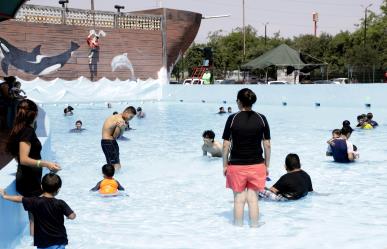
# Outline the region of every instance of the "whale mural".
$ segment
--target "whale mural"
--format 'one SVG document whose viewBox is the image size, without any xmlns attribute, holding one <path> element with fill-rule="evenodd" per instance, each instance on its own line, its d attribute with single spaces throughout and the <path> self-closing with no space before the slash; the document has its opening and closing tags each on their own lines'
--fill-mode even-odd
<svg viewBox="0 0 387 249">
<path fill-rule="evenodd" d="M 14 46 L 1 37 L 0 39 L 0 51 L 1 67 L 4 74 L 8 75 L 8 70 L 10 65 L 26 73 L 32 74 L 37 76 L 46 75 L 54 72 L 64 66 L 71 57 L 73 52 L 80 47 L 76 42 L 71 41 L 69 49 L 58 55 L 52 56 L 42 55 L 40 51 L 42 45 L 39 45 L 33 49 L 30 53 L 22 50 Z"/>
</svg>

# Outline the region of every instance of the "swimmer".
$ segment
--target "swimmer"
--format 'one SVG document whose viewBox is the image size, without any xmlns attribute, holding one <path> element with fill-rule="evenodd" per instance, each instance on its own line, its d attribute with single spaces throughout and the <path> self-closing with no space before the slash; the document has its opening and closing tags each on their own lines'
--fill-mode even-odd
<svg viewBox="0 0 387 249">
<path fill-rule="evenodd" d="M 332 153 L 333 158 L 335 162 L 344 163 L 348 163 L 353 161 L 358 158 L 358 153 L 354 151 L 354 147 L 352 143 L 347 140 L 351 137 L 351 132 L 348 127 L 344 127 L 341 129 L 341 133 L 340 138 L 338 138 L 333 140 L 331 145 Z"/>
<path fill-rule="evenodd" d="M 350 121 L 346 120 L 344 120 L 342 124 L 344 128 L 346 126 L 347 128 L 348 126 L 351 131 L 352 133 L 353 131 L 353 129 L 350 125 Z"/>
<path fill-rule="evenodd" d="M 379 126 L 378 125 L 378 123 L 377 122 L 373 120 L 373 114 L 369 112 L 368 114 L 367 112 L 367 122 L 373 127 Z"/>
<path fill-rule="evenodd" d="M 65 108 L 64 111 L 64 115 L 67 116 L 72 116 L 73 114 L 73 112 L 71 112 L 75 109 L 73 107 L 69 106 Z"/>
<path fill-rule="evenodd" d="M 232 108 L 230 107 L 228 107 L 227 111 L 228 113 L 232 113 Z"/>
<path fill-rule="evenodd" d="M 330 147 L 334 145 L 334 139 L 336 139 L 340 138 L 341 133 L 340 129 L 334 129 L 332 132 L 332 138 L 327 141 L 328 145 L 326 153 L 326 156 L 333 156 L 332 151 L 332 147 Z"/>
<path fill-rule="evenodd" d="M 218 114 L 222 114 L 226 113 L 226 110 L 225 112 L 224 107 L 219 107 L 219 111 Z"/>
<path fill-rule="evenodd" d="M 110 108 L 108 109 L 112 108 L 112 104 L 108 102 L 107 104 L 107 108 Z"/>
<path fill-rule="evenodd" d="M 138 107 L 137 110 L 137 118 L 145 118 L 145 113 L 143 112 L 141 107 Z"/>
<path fill-rule="evenodd" d="M 77 120 L 75 124 L 76 127 L 75 128 L 70 130 L 71 133 L 77 133 L 81 132 L 85 130 L 86 129 L 82 128 L 82 122 L 81 120 Z"/>
<path fill-rule="evenodd" d="M 103 177 L 104 179 L 98 182 L 95 187 L 94 187 L 89 191 L 99 191 L 100 194 L 115 194 L 119 191 L 123 191 L 125 190 L 119 182 L 113 178 L 115 172 L 115 168 L 113 165 L 109 164 L 105 164 L 102 168 Z"/>
<path fill-rule="evenodd" d="M 203 142 L 204 142 L 202 146 L 203 156 L 207 156 L 207 153 L 210 153 L 212 157 L 222 157 L 222 145 L 218 142 L 214 140 L 215 136 L 214 132 L 211 130 L 205 130 L 202 136 L 203 138 Z"/>
<path fill-rule="evenodd" d="M 136 109 L 132 106 L 128 106 L 122 113 L 114 115 L 109 116 L 104 122 L 102 129 L 102 133 L 101 146 L 106 158 L 106 162 L 113 165 L 116 170 L 121 168 L 119 156 L 119 147 L 116 139 L 123 134 L 127 125 L 126 123 L 133 118 L 136 114 Z"/>
<path fill-rule="evenodd" d="M 279 180 L 269 189 L 264 190 L 259 192 L 259 197 L 260 197 L 276 201 L 295 200 L 299 199 L 307 195 L 308 193 L 313 191 L 312 182 L 310 176 L 304 171 L 301 168 L 300 160 L 297 154 L 287 154 L 285 161 L 285 169 L 287 172 L 285 175 L 281 176 Z"/>
</svg>

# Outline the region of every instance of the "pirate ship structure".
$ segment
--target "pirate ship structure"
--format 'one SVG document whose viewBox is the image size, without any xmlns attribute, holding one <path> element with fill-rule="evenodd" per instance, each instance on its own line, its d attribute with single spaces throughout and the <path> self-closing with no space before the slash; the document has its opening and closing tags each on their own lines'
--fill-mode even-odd
<svg viewBox="0 0 387 249">
<path fill-rule="evenodd" d="M 17 13 L 14 19 L 7 20 L 0 23 L 0 58 L 1 64 L 0 75 L 15 75 L 26 80 L 31 80 L 37 77 L 47 80 L 58 78 L 72 80 L 82 76 L 89 78 L 94 73 L 94 81 L 103 77 L 113 80 L 117 78 L 123 80 L 138 78 L 142 79 L 157 78 L 157 74 L 163 66 L 169 73 L 181 54 L 190 46 L 196 35 L 200 26 L 202 15 L 194 12 L 163 8 L 125 13 L 121 12 L 114 12 L 30 5 L 23 5 Z M 91 53 L 89 45 L 86 41 L 90 34 L 99 35 L 98 43 L 98 58 L 93 62 L 95 67 L 90 66 L 90 55 L 95 57 L 97 53 Z"/>
</svg>

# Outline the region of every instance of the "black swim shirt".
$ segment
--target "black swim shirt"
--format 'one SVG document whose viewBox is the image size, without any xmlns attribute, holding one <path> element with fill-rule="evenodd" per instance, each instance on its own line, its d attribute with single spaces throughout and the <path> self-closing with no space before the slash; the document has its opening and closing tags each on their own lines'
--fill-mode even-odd
<svg viewBox="0 0 387 249">
<path fill-rule="evenodd" d="M 226 123 L 222 138 L 231 142 L 231 149 L 229 161 L 229 164 L 236 165 L 242 165 L 259 164 L 264 162 L 262 144 L 261 146 L 262 140 L 270 140 L 270 129 L 265 116 L 253 111 L 243 111 L 236 113 L 229 116 Z"/>
</svg>

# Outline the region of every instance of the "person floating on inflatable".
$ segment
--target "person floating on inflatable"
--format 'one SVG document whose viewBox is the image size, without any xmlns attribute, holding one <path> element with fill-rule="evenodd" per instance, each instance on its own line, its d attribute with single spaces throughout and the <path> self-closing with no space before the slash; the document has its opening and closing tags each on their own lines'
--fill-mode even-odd
<svg viewBox="0 0 387 249">
<path fill-rule="evenodd" d="M 95 187 L 94 187 L 89 191 L 99 191 L 100 194 L 105 195 L 114 195 L 118 193 L 118 191 L 123 191 L 125 190 L 119 182 L 113 178 L 115 171 L 115 167 L 111 164 L 106 164 L 102 167 L 102 171 L 104 179 L 98 182 Z"/>
</svg>

